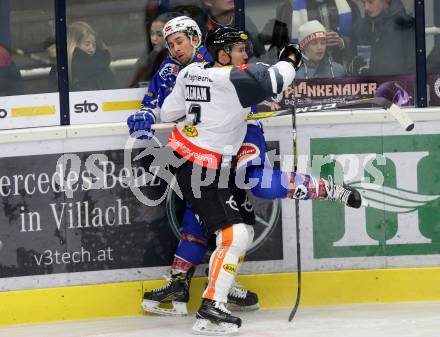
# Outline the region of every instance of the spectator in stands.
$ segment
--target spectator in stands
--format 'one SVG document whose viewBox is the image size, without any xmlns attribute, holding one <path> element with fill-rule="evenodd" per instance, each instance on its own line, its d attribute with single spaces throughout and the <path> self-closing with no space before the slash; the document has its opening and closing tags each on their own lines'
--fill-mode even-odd
<svg viewBox="0 0 440 337">
<path fill-rule="evenodd" d="M 317 20 L 312 20 L 300 26 L 298 31 L 300 45 L 303 55 L 304 66 L 298 70 L 296 78 L 303 78 L 307 79 L 314 78 L 332 78 L 343 77 L 346 73 L 344 67 L 340 64 L 333 61 L 331 57 L 326 54 L 327 45 L 326 30 L 324 26 Z"/>
<path fill-rule="evenodd" d="M 196 23 L 200 26 L 204 23 L 204 19 L 205 15 L 204 11 L 202 7 L 201 0 L 147 0 L 145 7 L 145 27 L 149 27 L 154 19 L 161 14 L 174 12 L 175 13 L 180 13 L 180 15 L 184 15 L 189 17 L 196 21 Z"/>
<path fill-rule="evenodd" d="M 148 0 L 145 9 L 145 14 L 146 26 L 149 26 L 153 18 L 160 14 L 168 12 L 178 12 L 195 20 L 201 29 L 204 37 L 207 32 L 220 26 L 235 26 L 235 5 L 234 0 Z M 257 28 L 252 19 L 246 16 L 246 29 L 252 41 L 254 56 L 259 57 L 265 53 L 264 45 L 261 39 Z"/>
<path fill-rule="evenodd" d="M 7 96 L 18 95 L 23 94 L 23 90 L 21 76 L 20 72 L 7 49 L 0 44 L 0 96 Z"/>
<path fill-rule="evenodd" d="M 235 4 L 234 0 L 202 0 L 206 11 L 205 23 L 201 27 L 204 36 L 208 30 L 212 30 L 220 26 L 235 26 Z M 246 16 L 245 21 L 247 31 L 251 39 L 253 47 L 253 56 L 259 58 L 265 53 L 264 45 L 259 35 L 257 28 L 250 17 Z"/>
<path fill-rule="evenodd" d="M 291 16 L 291 31 L 293 41 L 298 41 L 299 35 L 299 27 L 305 23 L 312 20 L 318 20 L 326 29 L 326 33 L 328 53 L 336 60 L 342 64 L 345 54 L 344 49 L 350 44 L 350 36 L 352 32 L 352 26 L 360 19 L 361 15 L 358 7 L 354 0 L 296 0 L 293 5 L 293 10 Z M 286 20 L 285 14 L 279 13 L 277 14 L 285 18 L 281 20 Z"/>
<path fill-rule="evenodd" d="M 153 76 L 159 68 L 162 63 L 168 55 L 168 51 L 164 44 L 164 40 L 162 31 L 164 24 L 173 18 L 178 16 L 181 14 L 173 13 L 163 13 L 156 17 L 146 29 L 148 38 L 147 39 L 147 47 L 145 52 L 138 60 L 136 64 L 136 72 L 129 84 L 129 87 L 133 87 L 146 86 L 147 82 L 150 81 Z"/>
<path fill-rule="evenodd" d="M 96 33 L 90 25 L 85 22 L 79 21 L 73 23 L 68 27 L 67 38 L 67 49 L 69 76 L 69 87 L 71 91 L 101 90 L 106 89 L 114 89 L 119 87 L 113 73 L 110 68 L 111 55 L 108 49 L 103 42 L 99 40 Z"/>
<path fill-rule="evenodd" d="M 278 60 L 279 54 L 283 47 L 287 45 L 290 41 L 287 25 L 283 22 L 279 21 L 275 19 L 270 19 L 264 27 L 260 35 L 264 44 L 266 47 L 267 51 L 259 60 L 262 62 L 270 64 L 275 64 Z"/>
<path fill-rule="evenodd" d="M 351 51 L 354 56 L 351 68 L 354 74 L 377 75 L 387 75 L 408 74 L 414 71 L 415 67 L 415 22 L 414 18 L 408 15 L 401 1 L 402 0 L 363 0 L 363 4 L 365 11 L 365 17 L 354 27 L 351 42 Z"/>
<path fill-rule="evenodd" d="M 232 0 L 204 0 L 203 2 L 207 11 L 207 19 L 206 26 L 207 30 L 212 30 L 220 26 L 233 26 L 235 18 L 235 2 Z"/>
</svg>

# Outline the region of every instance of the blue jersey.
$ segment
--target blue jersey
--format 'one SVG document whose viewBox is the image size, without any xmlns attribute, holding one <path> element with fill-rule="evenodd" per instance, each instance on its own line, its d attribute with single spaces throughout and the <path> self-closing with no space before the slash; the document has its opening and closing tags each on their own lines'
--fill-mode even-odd
<svg viewBox="0 0 440 337">
<path fill-rule="evenodd" d="M 159 111 L 165 99 L 172 91 L 175 85 L 177 76 L 180 70 L 185 68 L 170 57 L 167 57 L 161 65 L 159 69 L 153 77 L 149 85 L 148 90 L 142 101 L 142 109 L 151 109 L 154 113 L 157 119 L 159 115 Z M 196 62 L 210 62 L 213 60 L 204 46 L 202 46 L 197 49 L 195 55 L 191 63 Z"/>
</svg>

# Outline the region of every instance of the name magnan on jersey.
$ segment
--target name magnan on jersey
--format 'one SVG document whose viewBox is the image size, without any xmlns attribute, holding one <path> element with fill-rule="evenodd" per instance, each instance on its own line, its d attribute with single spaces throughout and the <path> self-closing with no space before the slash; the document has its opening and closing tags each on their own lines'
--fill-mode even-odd
<svg viewBox="0 0 440 337">
<path fill-rule="evenodd" d="M 185 117 L 174 129 L 171 134 L 168 145 L 181 155 L 189 160 L 206 167 L 217 169 L 223 155 L 236 155 L 244 139 L 246 132 L 246 118 L 250 111 L 252 106 L 275 94 L 281 93 L 294 79 L 295 71 L 292 65 L 288 62 L 281 61 L 273 66 L 260 63 L 238 67 L 212 67 L 206 63 L 193 63 L 182 70 L 177 77 L 176 84 L 172 92 L 165 100 L 162 106 L 160 114 L 161 120 L 165 122 L 175 121 Z"/>
</svg>

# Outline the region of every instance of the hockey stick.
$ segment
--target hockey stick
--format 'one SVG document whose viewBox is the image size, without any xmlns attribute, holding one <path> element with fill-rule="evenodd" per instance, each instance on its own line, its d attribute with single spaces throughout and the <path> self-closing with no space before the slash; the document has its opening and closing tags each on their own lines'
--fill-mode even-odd
<svg viewBox="0 0 440 337">
<path fill-rule="evenodd" d="M 306 106 L 296 108 L 295 114 L 300 114 L 310 112 L 317 112 L 326 111 L 351 107 L 360 107 L 366 105 L 375 105 L 389 112 L 406 131 L 411 131 L 414 127 L 414 123 L 407 113 L 397 105 L 385 98 L 381 97 L 375 97 L 371 98 L 368 98 L 336 103 L 329 103 Z M 273 111 L 254 113 L 247 116 L 246 120 L 249 121 L 281 116 L 291 115 L 290 108 L 289 109 Z M 152 128 L 156 130 L 164 129 L 168 129 L 174 126 L 176 123 L 162 123 L 158 124 L 153 124 Z"/>
<path fill-rule="evenodd" d="M 288 317 L 288 321 L 291 322 L 296 313 L 298 309 L 301 297 L 301 263 L 300 230 L 299 205 L 299 199 L 295 199 L 295 216 L 296 238 L 297 267 L 297 289 L 296 300 L 293 308 Z M 293 148 L 294 154 L 294 172 L 297 172 L 298 166 L 298 157 L 297 138 L 296 117 L 296 113 L 295 104 L 292 104 L 289 109 L 292 117 Z"/>
<path fill-rule="evenodd" d="M 410 131 L 414 128 L 414 124 L 409 117 L 397 104 L 405 104 L 408 100 L 408 95 L 402 87 L 396 83 L 387 82 L 383 87 L 378 87 L 377 94 L 389 96 L 392 91 L 391 100 L 384 97 L 377 97 L 366 99 L 361 99 L 348 102 L 338 103 L 333 103 L 325 105 L 319 105 L 295 109 L 295 104 L 291 105 L 289 109 L 284 113 L 277 114 L 278 116 L 289 113 L 292 117 L 294 160 L 294 172 L 297 172 L 298 160 L 296 117 L 296 112 L 301 113 L 311 111 L 320 111 L 330 109 L 335 109 L 343 107 L 356 106 L 367 104 L 373 104 L 381 107 L 390 112 L 393 116 L 406 131 Z M 299 200 L 295 198 L 295 214 L 296 236 L 297 266 L 297 292 L 295 304 L 289 315 L 288 322 L 292 321 L 299 307 L 301 296 L 301 256 L 300 231 Z"/>
<path fill-rule="evenodd" d="M 375 97 L 371 98 L 368 98 L 336 103 L 330 103 L 299 107 L 296 110 L 296 114 L 311 112 L 317 112 L 352 107 L 359 107 L 365 105 L 375 105 L 389 112 L 406 131 L 411 131 L 414 127 L 414 123 L 407 113 L 397 105 L 385 98 L 381 97 Z M 248 116 L 247 120 L 252 120 L 286 115 L 290 115 L 290 109 L 285 110 L 273 111 L 267 112 L 255 113 Z"/>
<path fill-rule="evenodd" d="M 350 107 L 357 108 L 367 105 L 373 105 L 381 108 L 389 112 L 406 131 L 411 131 L 414 127 L 414 122 L 404 110 L 400 106 L 408 102 L 409 96 L 407 92 L 396 82 L 385 82 L 378 87 L 376 91 L 376 96 L 371 98 L 358 99 L 349 101 L 310 105 L 295 108 L 295 116 L 300 113 L 317 112 L 346 108 Z M 246 120 L 255 120 L 279 116 L 292 115 L 291 109 L 290 109 L 249 114 Z M 173 127 L 175 123 L 164 123 L 160 124 L 153 124 L 153 129 L 157 130 L 162 129 L 167 129 Z"/>
</svg>

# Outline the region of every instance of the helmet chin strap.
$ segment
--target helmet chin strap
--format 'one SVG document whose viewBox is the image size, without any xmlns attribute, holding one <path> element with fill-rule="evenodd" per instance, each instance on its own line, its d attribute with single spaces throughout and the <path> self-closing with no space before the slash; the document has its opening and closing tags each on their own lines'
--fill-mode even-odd
<svg viewBox="0 0 440 337">
<path fill-rule="evenodd" d="M 190 62 L 194 59 L 197 49 L 197 47 L 194 43 L 193 39 L 194 35 L 190 35 L 192 36 L 189 36 L 191 43 L 192 48 L 193 46 L 193 51 L 192 56 L 190 60 Z"/>
</svg>

